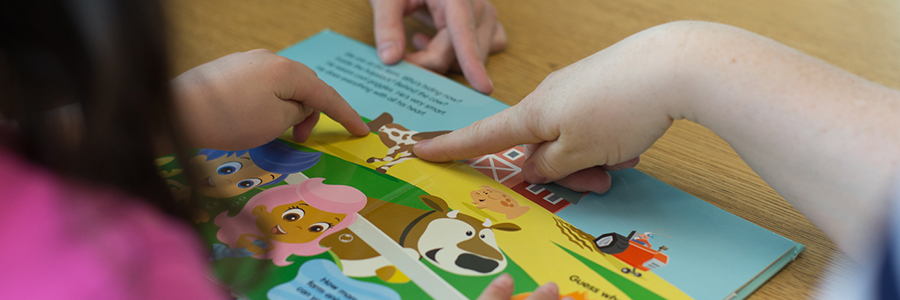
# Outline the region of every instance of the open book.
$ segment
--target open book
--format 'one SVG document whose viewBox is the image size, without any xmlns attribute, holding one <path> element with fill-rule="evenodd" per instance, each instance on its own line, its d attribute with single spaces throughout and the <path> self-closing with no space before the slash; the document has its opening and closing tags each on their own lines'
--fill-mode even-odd
<svg viewBox="0 0 900 300">
<path fill-rule="evenodd" d="M 197 175 L 193 191 L 189 191 L 177 165 L 163 158 L 158 162 L 173 191 L 204 208 L 196 214 L 199 229 L 211 249 L 210 258 L 218 281 L 230 289 L 235 297 L 255 299 L 475 299 L 493 278 L 505 272 L 515 279 L 517 297 L 523 298 L 543 282 L 555 281 L 563 294 L 582 299 L 737 299 L 744 298 L 802 251 L 804 247 L 634 170 L 613 172 L 613 188 L 604 195 L 576 193 L 554 185 L 531 185 L 521 179 L 522 150 L 517 148 L 461 162 L 431 163 L 415 158 L 410 149 L 417 141 L 463 127 L 509 106 L 443 77 L 404 62 L 390 67 L 379 63 L 374 48 L 327 30 L 279 53 L 312 67 L 322 79 L 335 88 L 368 122 L 371 132 L 368 137 L 355 137 L 324 115 L 306 143 L 294 143 L 289 132 L 263 147 L 242 151 L 199 150 L 189 163 Z"/>
</svg>

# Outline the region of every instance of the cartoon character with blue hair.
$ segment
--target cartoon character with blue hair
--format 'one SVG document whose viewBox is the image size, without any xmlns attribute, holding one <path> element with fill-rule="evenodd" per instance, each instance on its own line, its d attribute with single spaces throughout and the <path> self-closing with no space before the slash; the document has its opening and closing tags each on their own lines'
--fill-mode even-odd
<svg viewBox="0 0 900 300">
<path fill-rule="evenodd" d="M 240 195 L 256 187 L 272 185 L 285 180 L 289 175 L 307 170 L 318 162 L 322 154 L 321 152 L 307 152 L 296 149 L 278 140 L 274 140 L 264 145 L 253 149 L 234 151 L 228 151 L 209 149 L 201 149 L 189 162 L 194 172 L 193 187 L 198 193 L 215 198 L 227 198 Z"/>
</svg>

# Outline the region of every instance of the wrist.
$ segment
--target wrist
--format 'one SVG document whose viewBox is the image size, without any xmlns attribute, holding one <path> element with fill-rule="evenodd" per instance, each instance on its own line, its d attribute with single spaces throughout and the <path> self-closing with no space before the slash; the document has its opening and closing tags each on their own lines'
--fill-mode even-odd
<svg viewBox="0 0 900 300">
<path fill-rule="evenodd" d="M 774 82 L 782 80 L 768 70 L 777 56 L 785 56 L 784 47 L 770 40 L 739 28 L 715 23 L 695 21 L 679 21 L 661 25 L 648 30 L 655 45 L 652 56 L 657 58 L 653 65 L 666 66 L 657 69 L 654 93 L 657 97 L 659 108 L 673 120 L 684 119 L 701 125 L 721 134 L 728 130 L 733 118 L 756 109 L 757 102 L 751 100 Z"/>
<path fill-rule="evenodd" d="M 697 120 L 695 108 L 704 106 L 702 102 L 709 100 L 703 95 L 708 93 L 700 75 L 707 64 L 707 50 L 697 36 L 705 33 L 697 33 L 715 24 L 691 21 L 679 21 L 656 26 L 633 35 L 598 53 L 591 67 L 601 74 L 599 82 L 607 81 L 605 85 L 620 85 L 614 90 L 624 90 L 630 93 L 617 96 L 639 101 L 637 105 L 648 111 L 658 112 L 671 121 L 680 119 Z"/>
<path fill-rule="evenodd" d="M 648 83 L 651 99 L 655 100 L 657 108 L 671 120 L 686 120 L 697 123 L 705 122 L 706 109 L 721 99 L 713 96 L 716 85 L 710 83 L 727 79 L 727 74 L 713 70 L 721 49 L 715 49 L 720 44 L 712 38 L 720 31 L 728 26 L 713 23 L 694 21 L 678 21 L 660 25 L 645 31 L 647 35 L 644 39 L 650 52 L 642 55 L 651 58 L 647 67 L 655 71 L 651 75 L 652 82 Z M 716 74 L 711 79 L 709 74 Z"/>
</svg>

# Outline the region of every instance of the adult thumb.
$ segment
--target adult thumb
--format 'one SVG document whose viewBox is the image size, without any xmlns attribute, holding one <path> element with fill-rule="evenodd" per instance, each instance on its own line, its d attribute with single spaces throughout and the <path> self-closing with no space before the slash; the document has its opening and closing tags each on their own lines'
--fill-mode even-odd
<svg viewBox="0 0 900 300">
<path fill-rule="evenodd" d="M 556 140 L 526 146 L 528 156 L 523 167 L 523 178 L 530 183 L 548 183 L 562 179 L 580 170 L 593 167 L 592 163 L 588 161 L 581 161 L 583 156 L 578 153 L 587 149 L 574 149 L 566 144 L 565 136 L 561 136 Z"/>
</svg>

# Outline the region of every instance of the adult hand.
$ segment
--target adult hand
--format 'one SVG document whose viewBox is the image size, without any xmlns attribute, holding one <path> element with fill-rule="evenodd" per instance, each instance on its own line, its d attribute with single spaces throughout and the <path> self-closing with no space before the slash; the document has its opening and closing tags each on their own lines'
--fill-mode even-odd
<svg viewBox="0 0 900 300">
<path fill-rule="evenodd" d="M 504 29 L 497 19 L 496 9 L 488 2 L 484 0 L 370 0 L 374 15 L 375 37 L 379 56 L 385 64 L 394 64 L 404 58 L 406 42 L 403 20 L 404 16 L 411 15 L 436 29 L 437 33 L 431 38 L 421 32 L 413 36 L 412 41 L 418 51 L 405 55 L 406 60 L 439 73 L 445 73 L 453 67 L 458 66 L 473 88 L 485 94 L 490 94 L 494 87 L 488 76 L 484 65 L 489 54 L 501 51 L 505 48 L 507 39 Z"/>
<path fill-rule="evenodd" d="M 419 141 L 414 151 L 419 158 L 435 161 L 462 159 L 501 151 L 516 145 L 525 144 L 527 157 L 523 169 L 523 177 L 530 183 L 545 183 L 553 181 L 576 191 L 590 191 L 602 193 L 609 189 L 610 179 L 607 171 L 634 167 L 639 161 L 639 155 L 647 149 L 663 134 L 673 121 L 667 105 L 677 100 L 677 93 L 668 94 L 659 92 L 677 90 L 677 82 L 670 77 L 678 61 L 665 53 L 680 53 L 667 46 L 676 47 L 678 41 L 662 42 L 668 39 L 663 29 L 656 28 L 638 34 L 548 76 L 534 91 L 513 107 L 466 127 L 428 141 Z"/>
<path fill-rule="evenodd" d="M 892 176 L 900 165 L 900 131 L 883 129 L 900 127 L 900 91 L 883 86 L 837 68 L 770 39 L 728 25 L 688 21 L 665 24 L 643 31 L 550 76 L 519 104 L 497 115 L 428 142 L 420 141 L 414 151 L 419 158 L 441 161 L 497 152 L 516 144 L 538 144 L 524 167 L 526 181 L 541 182 L 581 175 L 582 170 L 606 166 L 625 167 L 665 132 L 674 119 L 685 119 L 709 128 L 730 145 L 757 174 L 815 224 L 852 258 L 863 261 L 872 254 L 857 246 L 868 241 L 859 232 L 878 232 L 883 226 Z M 561 182 L 565 187 L 595 190 L 602 185 L 594 182 Z M 834 165 L 854 167 L 834 171 Z M 597 176 L 578 177 L 586 181 Z"/>
<path fill-rule="evenodd" d="M 295 140 L 302 142 L 307 138 L 322 112 L 343 125 L 352 134 L 360 136 L 368 134 L 368 128 L 354 109 L 331 87 L 318 78 L 313 70 L 300 63 L 263 49 L 231 54 L 189 70 L 172 80 L 179 115 L 191 147 L 227 150 L 242 150 L 262 145 L 273 140 L 292 127 Z"/>
<path fill-rule="evenodd" d="M 511 299 L 514 288 L 514 283 L 512 277 L 507 274 L 501 274 L 490 283 L 479 297 L 477 300 L 507 300 Z M 559 289 L 555 283 L 549 282 L 537 288 L 534 292 L 527 296 L 524 300 L 559 300 Z"/>
</svg>

